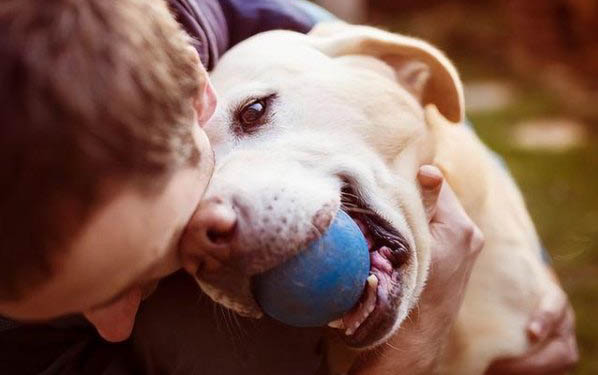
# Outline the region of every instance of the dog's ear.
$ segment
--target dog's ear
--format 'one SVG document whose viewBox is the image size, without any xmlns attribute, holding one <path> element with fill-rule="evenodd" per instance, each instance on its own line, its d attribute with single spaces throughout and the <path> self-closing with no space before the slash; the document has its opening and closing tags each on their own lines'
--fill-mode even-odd
<svg viewBox="0 0 598 375">
<path fill-rule="evenodd" d="M 421 101 L 421 105 L 434 104 L 447 119 L 453 122 L 461 122 L 464 117 L 464 107 L 463 88 L 456 69 L 452 64 L 440 51 L 429 44 L 421 40 L 392 33 L 371 27 L 352 25 L 341 22 L 321 23 L 310 32 L 311 39 L 315 47 L 324 53 L 332 57 L 336 57 L 352 55 L 364 55 L 374 57 L 383 61 L 394 69 L 397 80 L 412 94 Z"/>
</svg>

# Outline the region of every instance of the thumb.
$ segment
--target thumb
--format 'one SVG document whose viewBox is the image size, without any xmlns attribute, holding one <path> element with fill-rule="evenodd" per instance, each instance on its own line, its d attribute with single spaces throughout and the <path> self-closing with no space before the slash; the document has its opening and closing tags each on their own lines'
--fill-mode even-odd
<svg viewBox="0 0 598 375">
<path fill-rule="evenodd" d="M 568 301 L 564 292 L 559 288 L 555 288 L 555 290 L 544 297 L 540 303 L 540 306 L 536 309 L 528 326 L 528 336 L 534 341 L 543 341 L 565 316 L 568 308 Z"/>
<path fill-rule="evenodd" d="M 432 165 L 424 165 L 419 168 L 417 179 L 420 184 L 423 203 L 428 218 L 428 222 L 432 220 L 436 213 L 438 197 L 440 193 L 443 181 L 443 177 L 442 174 L 438 168 Z"/>
</svg>

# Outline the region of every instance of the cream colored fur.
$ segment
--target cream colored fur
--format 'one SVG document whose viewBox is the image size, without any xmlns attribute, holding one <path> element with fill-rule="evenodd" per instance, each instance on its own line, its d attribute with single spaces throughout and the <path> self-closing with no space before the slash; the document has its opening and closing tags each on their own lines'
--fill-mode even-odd
<svg viewBox="0 0 598 375">
<path fill-rule="evenodd" d="M 376 345 L 390 339 L 417 301 L 427 276 L 430 236 L 415 176 L 420 165 L 432 162 L 440 167 L 468 213 L 484 233 L 486 245 L 475 266 L 462 308 L 443 356 L 441 373 L 464 375 L 482 374 L 492 360 L 502 356 L 522 354 L 529 346 L 524 329 L 533 310 L 546 293 L 561 293 L 560 288 L 541 259 L 539 241 L 520 193 L 512 180 L 472 131 L 462 124 L 464 108 L 461 82 L 452 64 L 436 49 L 422 41 L 369 27 L 329 24 L 318 27 L 308 36 L 282 31 L 261 34 L 242 43 L 226 54 L 211 77 L 220 100 L 216 115 L 206 129 L 216 151 L 217 167 L 206 198 L 234 196 L 246 202 L 251 216 L 260 224 L 245 234 L 259 238 L 273 228 L 263 224 L 261 218 L 268 217 L 264 207 L 276 196 L 275 214 L 291 222 L 280 231 L 283 242 L 293 241 L 304 234 L 301 222 L 314 216 L 320 206 L 336 210 L 339 203 L 340 175 L 350 177 L 371 206 L 389 220 L 407 239 L 415 251 L 404 276 L 404 293 L 395 325 Z M 239 135 L 234 132 L 234 109 L 248 99 L 271 93 L 277 94 L 269 121 L 253 135 Z M 215 300 L 247 315 L 259 315 L 248 296 L 220 290 L 217 283 L 203 280 L 202 284 Z M 392 373 L 392 356 L 386 356 L 381 370 L 373 373 Z M 347 370 L 351 363 L 339 364 Z"/>
</svg>

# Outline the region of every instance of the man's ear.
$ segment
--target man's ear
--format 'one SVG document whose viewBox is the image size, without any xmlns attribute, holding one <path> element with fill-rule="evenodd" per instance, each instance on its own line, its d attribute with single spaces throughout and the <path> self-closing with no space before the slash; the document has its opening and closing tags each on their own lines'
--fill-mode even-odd
<svg viewBox="0 0 598 375">
<path fill-rule="evenodd" d="M 423 106 L 434 104 L 443 116 L 453 122 L 461 122 L 464 117 L 464 108 L 463 87 L 455 67 L 438 49 L 421 40 L 392 33 L 371 27 L 352 25 L 340 22 L 318 24 L 309 34 L 314 47 L 331 57 L 338 57 L 352 55 L 362 55 L 374 57 L 383 61 L 394 69 L 396 78 L 404 88 L 416 97 Z"/>
<path fill-rule="evenodd" d="M 198 65 L 200 83 L 198 91 L 195 98 L 193 98 L 193 105 L 196 111 L 199 125 L 203 127 L 211 118 L 215 111 L 217 104 L 217 97 L 209 78 L 209 75 L 202 63 L 199 55 L 196 49 L 190 45 L 188 47 L 189 57 Z"/>
</svg>

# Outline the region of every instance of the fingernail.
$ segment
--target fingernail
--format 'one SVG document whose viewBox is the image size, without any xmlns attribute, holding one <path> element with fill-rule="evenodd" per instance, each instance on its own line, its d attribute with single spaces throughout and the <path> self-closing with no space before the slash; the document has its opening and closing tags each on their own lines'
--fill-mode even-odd
<svg viewBox="0 0 598 375">
<path fill-rule="evenodd" d="M 546 332 L 546 326 L 545 322 L 541 319 L 536 319 L 531 322 L 528 328 L 528 330 L 530 334 L 532 340 L 538 341 L 542 340 L 543 336 L 545 336 Z"/>
<path fill-rule="evenodd" d="M 418 174 L 418 178 L 422 186 L 428 188 L 434 188 L 442 182 L 442 175 L 439 169 L 432 165 L 424 165 L 420 167 Z"/>
</svg>

